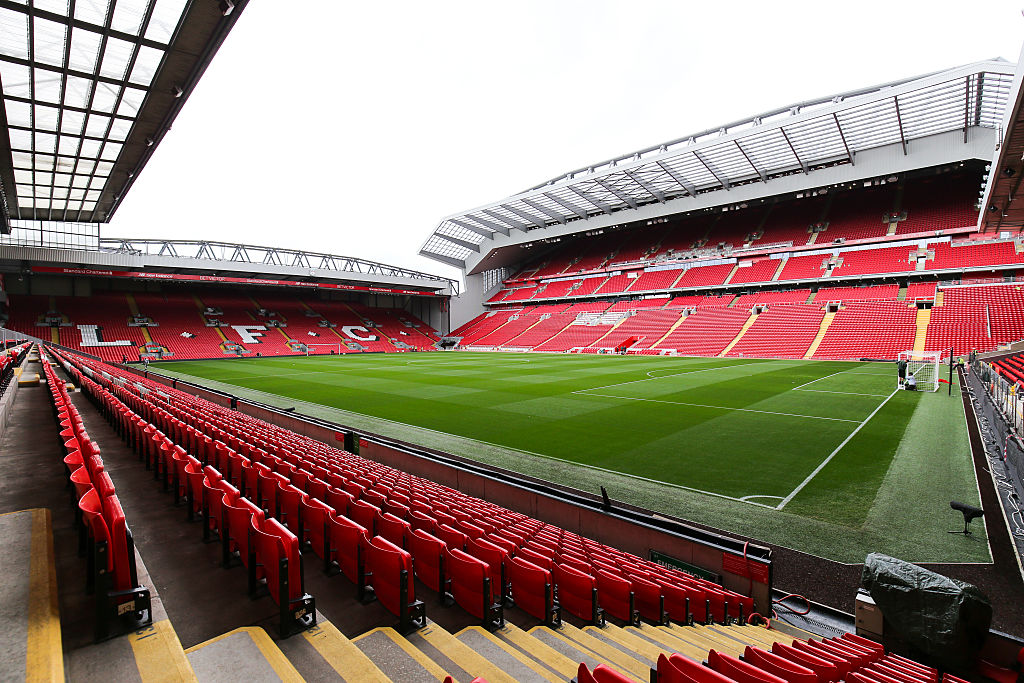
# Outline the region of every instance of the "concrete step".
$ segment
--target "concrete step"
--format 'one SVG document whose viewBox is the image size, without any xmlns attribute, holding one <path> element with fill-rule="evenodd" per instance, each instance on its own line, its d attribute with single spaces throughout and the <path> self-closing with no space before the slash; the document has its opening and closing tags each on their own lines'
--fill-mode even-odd
<svg viewBox="0 0 1024 683">
<path fill-rule="evenodd" d="M 650 668 L 656 668 L 658 657 L 665 650 L 629 632 L 618 626 L 609 623 L 603 628 L 592 626 L 584 627 L 584 631 L 593 636 L 632 656 L 636 659 Z"/>
<path fill-rule="evenodd" d="M 197 679 L 216 683 L 244 680 L 250 681 L 279 680 L 286 682 L 300 682 L 304 679 L 264 629 L 257 627 L 242 627 L 228 632 L 186 650 L 186 654 Z"/>
<path fill-rule="evenodd" d="M 409 643 L 458 680 L 470 681 L 477 677 L 482 677 L 490 683 L 514 683 L 514 677 L 461 641 L 436 623 L 428 622 L 427 626 L 410 633 L 407 637 Z M 524 680 L 539 681 L 544 679 L 530 677 Z"/>
<path fill-rule="evenodd" d="M 668 652 L 681 654 L 696 661 L 701 662 L 706 659 L 707 652 L 687 641 L 683 640 L 666 627 L 643 627 L 625 627 L 627 632 L 644 639 L 663 649 Z"/>
<path fill-rule="evenodd" d="M 526 654 L 481 626 L 470 626 L 457 633 L 456 638 L 479 655 L 500 668 L 518 681 L 561 683 L 565 680 L 565 676 L 533 659 Z"/>
<path fill-rule="evenodd" d="M 317 613 L 317 626 L 309 628 L 300 635 L 277 642 L 279 646 L 304 679 L 312 681 L 343 681 L 347 683 L 385 683 L 390 680 L 356 645 L 339 631 L 337 627 Z"/>
<path fill-rule="evenodd" d="M 635 658 L 563 621 L 562 626 L 556 631 L 541 625 L 530 630 L 531 635 L 578 663 L 585 662 L 591 670 L 598 664 L 603 663 L 632 678 L 642 681 L 649 678 L 649 668 Z"/>
<path fill-rule="evenodd" d="M 712 628 L 735 638 L 746 644 L 770 650 L 771 646 L 776 642 L 790 643 L 793 638 L 778 631 L 756 626 L 745 626 L 733 625 L 729 626 L 717 625 Z"/>
<path fill-rule="evenodd" d="M 551 647 L 541 640 L 511 624 L 507 621 L 505 626 L 492 634 L 503 643 L 547 669 L 554 672 L 563 680 L 576 676 L 578 669 L 578 661 L 567 656 L 561 651 Z"/>
<path fill-rule="evenodd" d="M 385 676 L 393 681 L 414 681 L 443 680 L 449 673 L 395 630 L 389 627 L 379 627 L 352 640 L 362 653 L 366 655 Z"/>
<path fill-rule="evenodd" d="M 64 670 L 51 519 L 49 509 L 35 508 L 0 515 L 0 537 L 5 539 L 4 551 L 0 556 L 0 602 L 5 607 L 0 613 L 0 649 L 5 655 L 7 674 L 13 680 L 63 680 Z"/>
<path fill-rule="evenodd" d="M 727 639 L 723 636 L 719 638 L 716 634 L 712 636 L 699 631 L 696 626 L 682 626 L 673 624 L 668 627 L 677 636 L 703 651 L 705 659 L 708 650 L 713 649 L 736 656 L 742 655 L 743 647 L 734 641 Z"/>
</svg>

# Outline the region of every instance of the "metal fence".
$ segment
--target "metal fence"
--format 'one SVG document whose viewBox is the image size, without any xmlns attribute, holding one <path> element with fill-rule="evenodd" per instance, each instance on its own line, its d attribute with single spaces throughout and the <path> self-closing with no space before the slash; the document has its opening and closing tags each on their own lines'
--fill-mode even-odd
<svg viewBox="0 0 1024 683">
<path fill-rule="evenodd" d="M 977 418 L 989 470 L 1001 501 L 1018 554 L 1024 558 L 1024 505 L 1021 501 L 1024 496 L 1024 443 L 1021 439 L 1022 411 L 1024 407 L 1023 392 L 993 371 L 990 364 L 983 361 L 973 361 L 967 384 L 968 390 Z"/>
</svg>

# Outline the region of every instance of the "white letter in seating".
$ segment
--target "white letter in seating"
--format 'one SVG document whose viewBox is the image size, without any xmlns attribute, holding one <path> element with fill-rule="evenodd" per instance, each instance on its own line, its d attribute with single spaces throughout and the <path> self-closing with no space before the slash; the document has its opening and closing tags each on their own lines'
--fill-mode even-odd
<svg viewBox="0 0 1024 683">
<path fill-rule="evenodd" d="M 259 337 L 265 336 L 261 333 L 267 329 L 264 325 L 232 325 L 232 327 L 240 337 L 243 344 L 257 344 L 261 343 Z"/>
<path fill-rule="evenodd" d="M 82 339 L 81 344 L 82 347 L 99 347 L 122 346 L 130 346 L 134 343 L 128 340 L 106 341 L 101 341 L 101 334 L 97 325 L 76 325 L 80 331 Z"/>
<path fill-rule="evenodd" d="M 364 341 L 368 342 L 377 341 L 378 337 L 374 334 L 370 333 L 368 329 L 362 326 L 356 326 L 348 325 L 341 328 L 343 333 L 353 339 L 359 341 Z M 360 336 L 357 332 L 365 333 L 368 336 Z"/>
</svg>

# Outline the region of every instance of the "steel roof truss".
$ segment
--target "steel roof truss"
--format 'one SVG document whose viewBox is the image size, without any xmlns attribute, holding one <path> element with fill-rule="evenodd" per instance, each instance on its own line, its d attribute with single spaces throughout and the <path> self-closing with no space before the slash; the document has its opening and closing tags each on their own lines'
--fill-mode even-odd
<svg viewBox="0 0 1024 683">
<path fill-rule="evenodd" d="M 451 223 L 464 229 L 479 235 L 484 238 L 491 238 L 494 232 L 473 224 L 467 221 L 456 219 L 450 219 Z M 508 231 L 506 229 L 502 229 L 503 234 L 508 235 Z"/>
<path fill-rule="evenodd" d="M 635 171 L 627 170 L 624 173 L 660 203 L 664 203 L 666 201 L 665 194 L 660 190 L 644 181 Z"/>
<path fill-rule="evenodd" d="M 483 209 L 483 213 L 500 222 L 504 223 L 512 228 L 524 232 L 528 231 L 525 225 L 515 220 L 505 216 L 502 214 L 490 209 Z"/>
<path fill-rule="evenodd" d="M 542 195 L 570 211 L 580 218 L 584 219 L 588 218 L 588 213 L 581 208 L 565 200 L 550 192 L 546 192 Z"/>
<path fill-rule="evenodd" d="M 564 225 L 567 220 L 565 216 L 557 212 L 546 207 L 540 203 L 527 198 L 520 199 L 520 201 L 534 209 L 543 213 L 553 219 Z"/>
<path fill-rule="evenodd" d="M 699 152 L 695 151 L 692 154 L 716 179 L 722 186 L 724 190 L 729 190 L 731 186 L 728 178 L 714 167 L 714 165 L 703 155 Z"/>
<path fill-rule="evenodd" d="M 696 196 L 696 188 L 694 184 L 690 182 L 681 174 L 677 172 L 669 166 L 661 161 L 656 161 L 656 165 L 662 169 L 666 174 L 691 196 Z"/>
<path fill-rule="evenodd" d="M 612 209 L 609 205 L 598 199 L 590 195 L 586 192 L 572 185 L 568 185 L 567 188 L 574 193 L 606 214 L 611 215 Z"/>
<path fill-rule="evenodd" d="M 605 179 L 595 177 L 594 182 L 609 192 L 621 201 L 628 205 L 631 209 L 635 209 L 639 206 L 634 198 L 619 189 Z"/>
<path fill-rule="evenodd" d="M 544 221 L 529 213 L 512 206 L 508 202 L 500 205 L 504 209 L 519 216 L 537 228 L 542 228 L 547 227 Z"/>
</svg>

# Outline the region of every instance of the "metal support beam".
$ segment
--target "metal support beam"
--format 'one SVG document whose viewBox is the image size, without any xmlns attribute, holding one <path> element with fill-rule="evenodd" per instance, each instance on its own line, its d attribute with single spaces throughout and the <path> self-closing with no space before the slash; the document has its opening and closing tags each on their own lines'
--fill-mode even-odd
<svg viewBox="0 0 1024 683">
<path fill-rule="evenodd" d="M 480 246 L 474 243 L 451 236 L 438 233 L 436 233 L 436 236 L 451 243 L 478 253 L 480 252 Z"/>
<path fill-rule="evenodd" d="M 588 213 L 581 208 L 551 193 L 541 193 L 546 197 L 556 203 L 570 211 L 582 219 L 588 219 Z"/>
<path fill-rule="evenodd" d="M 798 163 L 805 174 L 809 173 L 809 166 L 801 159 L 788 135 L 783 127 L 780 127 L 779 130 L 786 141 Z"/>
<path fill-rule="evenodd" d="M 984 73 L 980 73 L 975 76 L 976 80 L 975 106 L 974 119 L 974 125 L 977 126 L 981 124 L 982 105 L 984 89 Z"/>
<path fill-rule="evenodd" d="M 660 203 L 664 203 L 666 200 L 664 193 L 643 180 L 636 171 L 626 170 L 625 172 L 627 176 L 635 182 Z"/>
<path fill-rule="evenodd" d="M 591 196 L 586 192 L 571 185 L 567 185 L 567 190 L 568 189 L 606 214 L 611 215 L 612 211 L 611 207 L 605 203 Z"/>
<path fill-rule="evenodd" d="M 767 173 L 756 165 L 748 154 L 740 144 L 738 140 L 734 140 L 734 144 L 744 157 L 753 170 L 756 172 L 763 182 L 767 182 Z"/>
<path fill-rule="evenodd" d="M 893 100 L 895 105 L 898 126 L 899 130 L 903 153 L 906 157 L 908 155 L 906 138 L 904 132 L 899 104 L 898 100 L 898 96 L 894 96 Z"/>
<path fill-rule="evenodd" d="M 544 221 L 529 213 L 521 210 L 506 203 L 499 206 L 519 216 L 531 224 L 538 228 L 543 228 L 547 227 Z"/>
<path fill-rule="evenodd" d="M 485 238 L 489 238 L 493 237 L 493 232 L 463 220 L 455 219 L 449 219 L 449 222 L 457 226 L 470 231 Z M 509 234 L 507 230 L 503 229 L 503 234 L 507 235 Z"/>
<path fill-rule="evenodd" d="M 510 229 L 506 226 L 474 215 L 466 217 L 485 227 L 502 234 L 506 236 L 510 235 Z"/>
<path fill-rule="evenodd" d="M 846 139 L 837 115 L 834 112 L 832 115 L 845 150 L 851 165 L 855 165 L 854 158 Z"/>
<path fill-rule="evenodd" d="M 684 176 L 662 162 L 657 160 L 656 165 L 658 166 L 681 187 L 691 196 L 696 196 L 696 189 L 695 185 L 687 180 Z"/>
<path fill-rule="evenodd" d="M 711 162 L 698 152 L 694 150 L 693 154 L 702 165 L 715 177 L 725 190 L 728 190 L 732 187 L 727 176 L 726 176 L 714 166 Z"/>
<path fill-rule="evenodd" d="M 528 231 L 525 225 L 507 217 L 506 217 L 499 213 L 490 209 L 484 209 L 481 211 L 494 219 L 503 223 L 504 223 L 512 228 L 524 232 Z"/>
<path fill-rule="evenodd" d="M 970 76 L 966 76 L 964 83 L 964 113 L 963 136 L 963 141 L 966 145 L 968 141 L 968 132 L 970 117 Z"/>
<path fill-rule="evenodd" d="M 564 225 L 566 222 L 566 217 L 563 215 L 544 206 L 544 205 L 527 198 L 520 199 L 520 201 L 534 209 L 548 216 Z"/>
<path fill-rule="evenodd" d="M 606 190 L 614 195 L 621 201 L 628 205 L 631 209 L 636 209 L 638 205 L 635 199 L 631 196 L 621 191 L 611 183 L 599 178 L 594 180 L 594 182 L 602 187 Z"/>
</svg>

